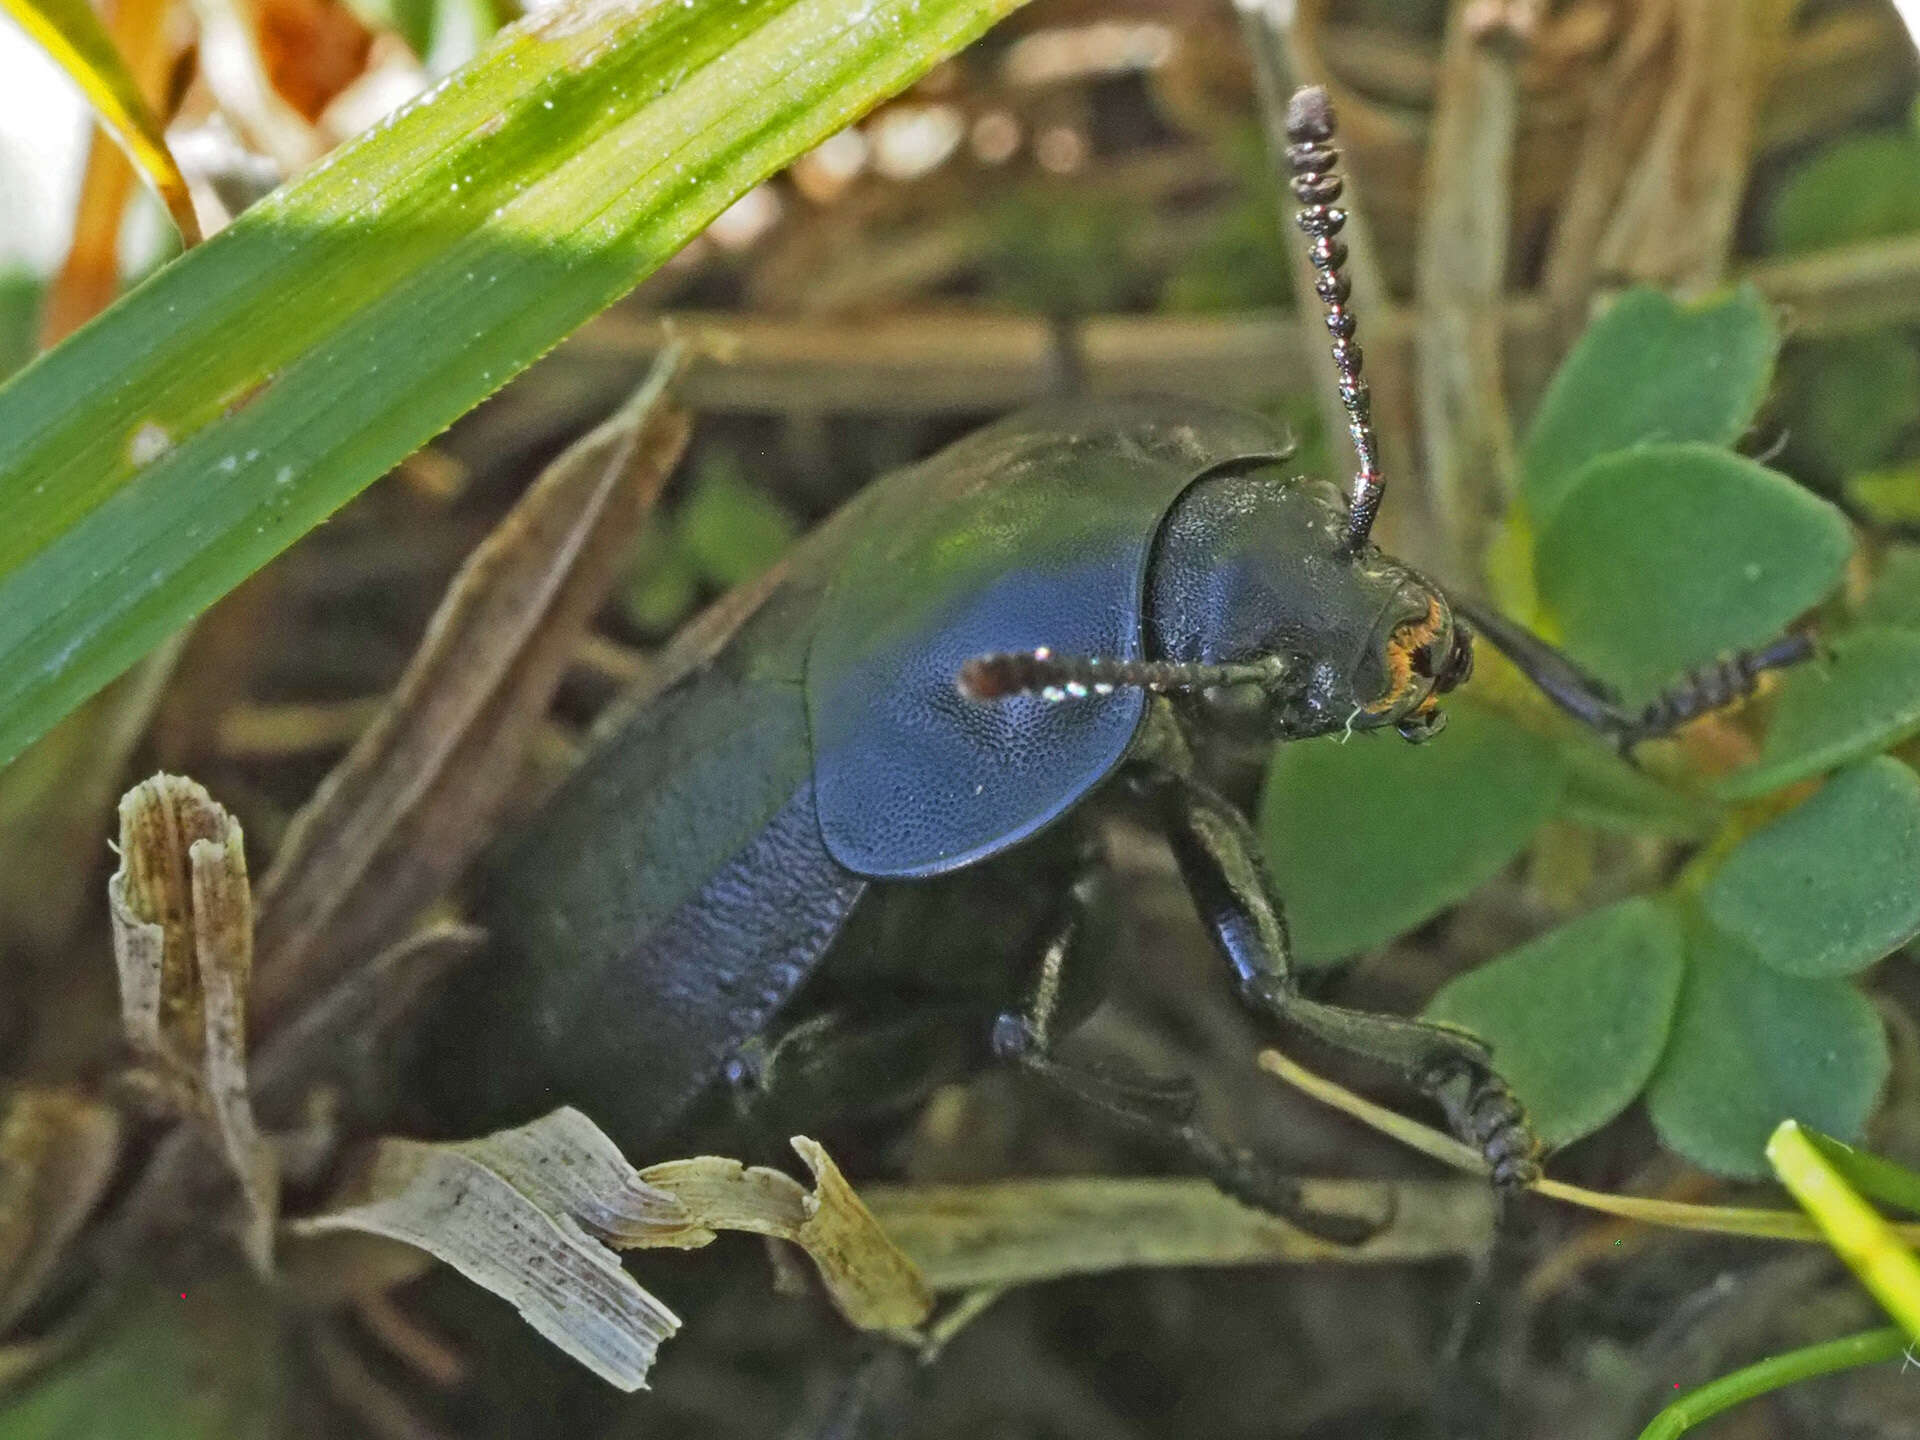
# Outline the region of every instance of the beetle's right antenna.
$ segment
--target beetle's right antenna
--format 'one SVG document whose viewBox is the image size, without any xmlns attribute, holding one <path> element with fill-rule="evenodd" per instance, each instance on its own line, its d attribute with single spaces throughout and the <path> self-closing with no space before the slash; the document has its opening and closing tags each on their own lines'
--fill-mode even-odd
<svg viewBox="0 0 1920 1440">
<path fill-rule="evenodd" d="M 1370 390 L 1362 375 L 1362 351 L 1354 341 L 1355 319 L 1348 305 L 1351 284 L 1342 269 L 1349 251 L 1337 237 L 1347 222 L 1347 211 L 1334 203 L 1343 195 L 1343 181 L 1335 169 L 1339 154 L 1330 144 L 1336 130 L 1332 103 L 1323 87 L 1311 86 L 1298 89 L 1289 102 L 1286 120 L 1291 188 L 1300 205 L 1295 222 L 1309 238 L 1308 255 L 1316 271 L 1315 288 L 1326 307 L 1326 325 L 1332 336 L 1332 351 L 1339 375 L 1339 391 L 1360 465 L 1352 481 L 1347 537 L 1350 549 L 1357 551 L 1367 543 L 1384 490 L 1370 408 Z"/>
</svg>

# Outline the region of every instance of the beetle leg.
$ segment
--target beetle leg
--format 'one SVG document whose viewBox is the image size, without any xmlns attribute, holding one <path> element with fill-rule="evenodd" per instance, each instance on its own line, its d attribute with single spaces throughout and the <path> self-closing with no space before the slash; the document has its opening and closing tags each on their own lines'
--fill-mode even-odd
<svg viewBox="0 0 1920 1440">
<path fill-rule="evenodd" d="M 1511 661 L 1556 706 L 1576 720 L 1610 739 L 1624 754 L 1643 741 L 1667 735 L 1684 723 L 1753 693 L 1761 673 L 1795 664 L 1812 656 L 1814 643 L 1808 635 L 1791 631 L 1762 647 L 1741 651 L 1718 662 L 1690 671 L 1637 711 L 1623 705 L 1614 689 L 1582 668 L 1554 645 L 1499 613 L 1470 601 L 1455 600 L 1452 607 Z"/>
<path fill-rule="evenodd" d="M 993 1024 L 991 1040 L 996 1057 L 1017 1066 L 1077 1100 L 1116 1119 L 1150 1139 L 1185 1154 L 1224 1194 L 1283 1218 L 1303 1230 L 1339 1244 L 1359 1244 L 1392 1220 L 1391 1214 L 1364 1216 L 1316 1211 L 1305 1204 L 1298 1179 L 1280 1171 L 1249 1150 L 1227 1143 L 1191 1119 L 1197 1098 L 1191 1081 L 1164 1082 L 1137 1076 L 1119 1076 L 1102 1067 L 1060 1058 L 1052 1049 L 1051 1022 L 1064 973 L 1100 878 L 1091 872 L 1070 888 L 1060 924 L 1044 949 L 1031 994 L 1024 1009 L 1002 1013 Z"/>
<path fill-rule="evenodd" d="M 1157 770 L 1150 788 L 1177 860 L 1202 918 L 1236 975 L 1241 999 L 1259 1014 L 1297 1026 L 1331 1044 L 1390 1066 L 1440 1102 L 1456 1132 L 1481 1151 L 1502 1189 L 1524 1184 L 1537 1177 L 1538 1146 L 1517 1100 L 1493 1068 L 1489 1051 L 1476 1037 L 1454 1027 L 1426 1021 L 1361 1012 L 1311 999 L 1299 992 L 1282 905 L 1248 822 L 1235 808 L 1193 777 L 1175 770 Z"/>
</svg>

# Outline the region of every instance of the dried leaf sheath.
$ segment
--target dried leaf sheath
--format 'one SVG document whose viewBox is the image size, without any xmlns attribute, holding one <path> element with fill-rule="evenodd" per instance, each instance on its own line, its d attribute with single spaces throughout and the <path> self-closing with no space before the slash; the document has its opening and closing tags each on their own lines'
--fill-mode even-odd
<svg viewBox="0 0 1920 1440">
<path fill-rule="evenodd" d="M 137 1057 L 153 1069 L 175 1106 L 206 1121 L 228 1169 L 239 1181 L 245 1207 L 242 1238 L 250 1258 L 263 1273 L 271 1268 L 273 1226 L 277 1216 L 278 1171 L 254 1120 L 246 1070 L 246 1002 L 251 979 L 254 917 L 240 825 L 194 781 L 160 774 L 130 790 L 121 802 L 121 866 L 108 885 L 125 1032 Z"/>
<path fill-rule="evenodd" d="M 442 892 L 486 837 L 492 816 L 512 784 L 527 736 L 543 714 L 576 640 L 597 608 L 633 536 L 684 449 L 689 420 L 665 395 L 681 359 L 671 347 L 630 402 L 551 464 L 458 574 L 389 704 L 300 812 L 260 889 L 261 1021 L 269 1026 L 294 998 L 307 996 L 399 939 L 410 921 Z"/>
</svg>

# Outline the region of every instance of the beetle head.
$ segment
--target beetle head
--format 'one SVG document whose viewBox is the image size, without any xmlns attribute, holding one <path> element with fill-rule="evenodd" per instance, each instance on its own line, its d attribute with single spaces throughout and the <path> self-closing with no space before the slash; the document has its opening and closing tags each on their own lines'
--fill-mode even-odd
<svg viewBox="0 0 1920 1440">
<path fill-rule="evenodd" d="M 1369 544 L 1356 550 L 1347 545 L 1348 508 L 1338 488 L 1319 480 L 1286 476 L 1277 465 L 1217 467 L 1183 493 L 1162 525 L 1148 574 L 1146 642 L 1157 659 L 1203 665 L 1265 665 L 1266 679 L 1212 687 L 1197 696 L 1210 713 L 1196 718 L 1275 739 L 1292 739 L 1395 725 L 1411 740 L 1437 733 L 1440 721 L 1434 699 L 1462 681 L 1471 665 L 1471 640 L 1439 590 L 1418 573 Z"/>
<path fill-rule="evenodd" d="M 1412 742 L 1436 735 L 1444 722 L 1435 700 L 1468 677 L 1472 661 L 1471 637 L 1436 586 L 1370 544 L 1355 551 L 1346 544 L 1348 508 L 1340 491 L 1325 482 L 1284 475 L 1268 456 L 1218 465 L 1188 488 L 1164 520 L 1153 551 L 1146 584 L 1146 660 L 1060 656 L 1044 651 L 978 657 L 960 675 L 961 691 L 978 701 L 1031 692 L 1059 702 L 1133 686 L 1172 696 L 1198 726 L 1284 740 L 1392 726 Z"/>
</svg>

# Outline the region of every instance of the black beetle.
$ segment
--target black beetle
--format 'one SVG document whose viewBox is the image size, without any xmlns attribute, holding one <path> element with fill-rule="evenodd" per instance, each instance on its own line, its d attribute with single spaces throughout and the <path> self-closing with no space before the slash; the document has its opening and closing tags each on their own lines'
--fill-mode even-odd
<svg viewBox="0 0 1920 1440">
<path fill-rule="evenodd" d="M 770 580 L 707 626 L 684 673 L 613 726 L 489 879 L 483 903 L 498 961 L 470 976 L 461 1048 L 484 1023 L 489 1068 L 520 1107 L 573 1101 L 639 1156 L 724 1072 L 759 1081 L 796 1110 L 905 1099 L 989 1055 L 1013 1061 L 1178 1144 L 1228 1192 L 1340 1234 L 1338 1217 L 1300 1217 L 1290 1181 L 1190 1124 L 1182 1086 L 1114 1076 L 1059 1059 L 1052 1042 L 1091 1007 L 1079 974 L 1099 957 L 1097 814 L 1124 805 L 1165 833 L 1204 921 L 1251 1008 L 1390 1066 L 1436 1097 L 1509 1185 L 1534 1174 L 1533 1137 L 1477 1040 L 1434 1023 L 1347 1011 L 1303 996 L 1293 981 L 1282 905 L 1245 819 L 1196 774 L 1186 736 L 1214 725 L 1254 726 L 1275 741 L 1391 726 L 1419 741 L 1441 728 L 1436 699 L 1469 676 L 1474 623 L 1567 711 L 1626 747 L 1751 688 L 1758 671 L 1803 657 L 1799 636 L 1711 668 L 1635 715 L 1546 643 L 1500 617 L 1460 604 L 1369 542 L 1382 487 L 1346 280 L 1330 109 L 1322 91 L 1302 91 L 1291 106 L 1289 158 L 1360 462 L 1349 499 L 1334 485 L 1286 474 L 1287 443 L 1263 420 L 1182 399 L 1059 403 L 1014 416 L 870 487 L 809 537 Z M 834 1002 L 794 1020 L 787 1004 L 816 971 L 837 980 Z"/>
</svg>

